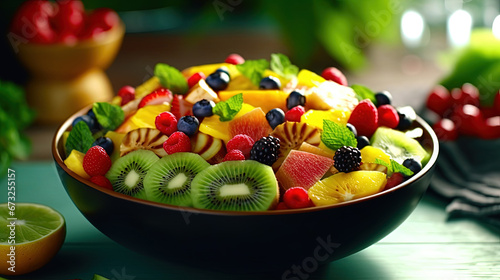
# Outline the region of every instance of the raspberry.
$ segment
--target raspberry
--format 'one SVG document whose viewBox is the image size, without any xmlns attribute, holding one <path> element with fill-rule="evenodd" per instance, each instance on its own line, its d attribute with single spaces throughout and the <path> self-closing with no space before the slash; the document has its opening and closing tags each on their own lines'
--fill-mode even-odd
<svg viewBox="0 0 500 280">
<path fill-rule="evenodd" d="M 133 87 L 129 86 L 123 86 L 118 92 L 118 96 L 122 97 L 121 98 L 121 106 L 125 105 L 126 104 L 135 99 L 135 90 Z"/>
<path fill-rule="evenodd" d="M 240 150 L 232 149 L 234 150 L 231 150 L 227 153 L 222 161 L 230 161 L 245 160 L 245 156 L 243 154 Z"/>
<path fill-rule="evenodd" d="M 113 189 L 111 182 L 106 177 L 102 175 L 98 175 L 90 178 L 90 181 L 96 184 L 97 185 L 110 190 L 114 190 Z"/>
<path fill-rule="evenodd" d="M 290 209 L 286 206 L 285 202 L 281 201 L 283 202 L 279 202 L 275 209 L 276 210 L 285 210 Z"/>
<path fill-rule="evenodd" d="M 335 82 L 341 85 L 345 86 L 349 85 L 348 84 L 347 80 L 344 74 L 338 69 L 334 67 L 329 67 L 325 69 L 324 69 L 321 75 L 325 80 L 330 80 Z"/>
<path fill-rule="evenodd" d="M 255 160 L 264 164 L 271 166 L 277 159 L 279 155 L 280 143 L 279 139 L 272 136 L 266 136 L 268 137 L 263 137 L 256 142 L 253 146 L 251 150 L 250 160 Z"/>
<path fill-rule="evenodd" d="M 192 76 L 188 78 L 187 83 L 188 81 L 188 87 L 191 88 L 198 83 L 201 79 L 205 79 L 206 77 L 204 73 L 202 72 L 198 72 L 192 75 Z"/>
<path fill-rule="evenodd" d="M 191 152 L 191 144 L 190 139 L 185 133 L 178 131 L 170 135 L 170 137 L 164 142 L 163 147 L 167 154 L 173 154 L 179 152 Z"/>
<path fill-rule="evenodd" d="M 375 131 L 378 127 L 378 114 L 377 109 L 373 103 L 369 99 L 365 99 L 360 102 L 354 109 L 351 114 L 348 122 L 355 126 L 359 136 L 365 136 L 370 137 Z"/>
<path fill-rule="evenodd" d="M 397 111 L 393 106 L 389 105 L 383 105 L 377 108 L 378 118 L 378 126 L 385 126 L 393 129 L 397 127 L 399 122 L 399 116 Z"/>
<path fill-rule="evenodd" d="M 287 121 L 296 122 L 300 122 L 301 118 L 301 117 L 305 112 L 305 110 L 303 106 L 302 106 L 299 105 L 292 108 L 288 111 L 285 114 L 285 120 Z"/>
<path fill-rule="evenodd" d="M 241 64 L 245 62 L 245 60 L 241 55 L 237 54 L 231 54 L 225 59 L 225 63 L 233 64 L 236 65 Z"/>
<path fill-rule="evenodd" d="M 291 188 L 286 190 L 286 191 L 283 197 L 283 201 L 288 208 L 292 209 L 296 209 L 305 208 L 313 206 L 312 202 L 309 197 L 308 194 L 307 190 L 301 187 L 293 187 Z"/>
<path fill-rule="evenodd" d="M 452 106 L 452 100 L 451 96 L 449 92 L 446 88 L 441 85 L 436 85 L 433 89 L 428 96 L 426 103 L 426 107 L 440 116 L 444 116 L 450 110 Z"/>
<path fill-rule="evenodd" d="M 440 141 L 453 141 L 457 139 L 458 137 L 458 131 L 456 126 L 454 122 L 449 119 L 445 118 L 443 118 L 437 122 L 433 125 L 433 129 L 437 136 Z"/>
<path fill-rule="evenodd" d="M 338 171 L 343 172 L 348 172 L 356 170 L 361 164 L 361 154 L 359 149 L 353 147 L 343 146 L 336 151 L 334 157 L 334 166 Z"/>
<path fill-rule="evenodd" d="M 169 136 L 175 132 L 177 131 L 177 124 L 178 122 L 175 116 L 170 112 L 166 111 L 161 113 L 157 116 L 155 120 L 155 124 L 156 128 L 166 135 Z"/>
<path fill-rule="evenodd" d="M 86 173 L 91 177 L 101 175 L 105 175 L 110 168 L 112 163 L 110 158 L 105 149 L 100 146 L 94 146 L 89 149 L 86 153 L 83 159 L 83 167 Z"/>
<path fill-rule="evenodd" d="M 399 173 L 393 173 L 387 180 L 387 182 L 385 186 L 385 190 L 390 189 L 404 182 L 405 178 L 403 174 L 398 172 Z"/>
<path fill-rule="evenodd" d="M 245 158 L 248 159 L 250 156 L 250 152 L 255 142 L 251 137 L 245 134 L 239 134 L 234 136 L 231 140 L 229 140 L 225 148 L 229 151 L 233 150 L 237 150 L 241 151 Z"/>
</svg>

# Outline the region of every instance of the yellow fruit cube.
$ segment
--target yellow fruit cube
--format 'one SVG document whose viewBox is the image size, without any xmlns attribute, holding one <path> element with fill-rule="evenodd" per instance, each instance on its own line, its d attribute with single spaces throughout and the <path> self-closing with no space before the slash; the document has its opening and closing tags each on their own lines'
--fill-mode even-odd
<svg viewBox="0 0 500 280">
<path fill-rule="evenodd" d="M 367 163 L 376 163 L 376 159 L 379 159 L 385 162 L 389 165 L 390 165 L 390 156 L 380 149 L 372 146 L 366 146 L 360 150 L 361 154 L 362 162 Z"/>
<path fill-rule="evenodd" d="M 142 84 L 136 87 L 135 91 L 135 95 L 136 99 L 138 99 L 143 97 L 157 89 L 162 86 L 158 77 L 154 76 L 153 76 Z"/>
<path fill-rule="evenodd" d="M 242 93 L 243 97 L 243 102 L 251 105 L 255 107 L 260 107 L 266 113 L 272 109 L 276 108 L 280 108 L 286 112 L 287 110 L 286 105 L 286 101 L 288 94 L 280 90 L 233 90 L 235 91 L 228 90 L 223 91 L 219 91 L 219 96 L 222 101 L 225 101 L 231 97 L 240 93 Z"/>
<path fill-rule="evenodd" d="M 305 86 L 310 88 L 315 87 L 317 87 L 322 83 L 326 81 L 324 78 L 313 72 L 306 69 L 302 69 L 298 74 L 297 77 L 299 87 L 300 86 Z"/>
<path fill-rule="evenodd" d="M 212 115 L 214 116 L 204 118 L 199 127 L 199 131 L 204 133 L 210 135 L 215 138 L 222 139 L 226 144 L 231 138 L 228 127 L 229 122 L 221 122 L 218 115 Z M 243 102 L 242 108 L 235 117 L 236 118 L 243 115 L 248 112 L 256 108 Z"/>
<path fill-rule="evenodd" d="M 165 111 L 170 111 L 171 106 L 167 103 L 156 105 L 148 105 L 144 107 L 139 109 L 130 119 L 138 128 L 156 128 L 155 122 L 156 116 Z"/>
<path fill-rule="evenodd" d="M 318 128 L 323 129 L 323 120 L 325 119 L 330 120 L 338 124 L 342 125 L 346 125 L 351 113 L 352 112 L 345 108 L 339 108 L 341 109 L 323 110 L 315 110 L 313 109 L 309 110 L 301 117 L 301 121 Z"/>
<path fill-rule="evenodd" d="M 196 66 L 193 66 L 183 70 L 182 73 L 184 77 L 188 78 L 192 76 L 194 74 L 198 72 L 204 73 L 206 77 L 207 76 L 216 71 L 218 68 L 225 67 L 227 68 L 228 72 L 231 77 L 231 79 L 233 79 L 240 74 L 235 65 L 227 63 L 217 63 L 215 64 L 208 64 Z"/>
<path fill-rule="evenodd" d="M 85 154 L 73 149 L 70 154 L 64 161 L 65 165 L 72 171 L 74 172 L 81 177 L 85 178 L 86 179 L 90 178 L 90 177 L 85 171 L 83 168 L 83 159 L 85 155 Z"/>
</svg>

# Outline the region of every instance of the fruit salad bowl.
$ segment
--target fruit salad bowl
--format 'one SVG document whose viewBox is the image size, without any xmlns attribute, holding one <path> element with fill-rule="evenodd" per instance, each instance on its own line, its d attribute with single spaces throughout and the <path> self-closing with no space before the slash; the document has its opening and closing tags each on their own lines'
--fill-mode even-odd
<svg viewBox="0 0 500 280">
<path fill-rule="evenodd" d="M 427 188 L 434 170 L 439 148 L 437 137 L 428 124 L 419 117 L 413 123 L 412 128 L 422 128 L 423 134 L 418 139 L 421 144 L 430 154 L 429 160 L 422 170 L 408 180 L 397 186 L 362 198 L 333 205 L 298 209 L 245 212 L 195 209 L 195 208 L 168 205 L 136 198 L 101 187 L 79 176 L 64 164 L 64 154 L 63 135 L 71 126 L 74 119 L 90 110 L 88 106 L 72 116 L 61 125 L 53 139 L 52 150 L 58 174 L 67 193 L 81 213 L 99 230 L 113 240 L 126 247 L 141 253 L 171 262 L 177 262 L 191 266 L 203 267 L 211 269 L 245 271 L 270 270 L 289 275 L 293 274 L 292 266 L 308 270 L 353 254 L 375 243 L 393 231 L 412 213 Z"/>
</svg>

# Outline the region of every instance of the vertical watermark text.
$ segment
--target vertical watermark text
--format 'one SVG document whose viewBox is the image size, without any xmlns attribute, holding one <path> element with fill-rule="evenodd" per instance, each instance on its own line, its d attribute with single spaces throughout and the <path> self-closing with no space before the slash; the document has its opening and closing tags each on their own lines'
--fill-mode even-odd
<svg viewBox="0 0 500 280">
<path fill-rule="evenodd" d="M 7 199 L 8 217 L 7 219 L 8 223 L 7 225 L 9 234 L 7 243 L 10 245 L 7 255 L 8 270 L 15 273 L 16 261 L 16 248 L 15 244 L 16 232 L 16 221 L 17 219 L 15 213 L 16 207 L 15 203 L 16 199 L 16 177 L 15 170 L 9 168 L 7 176 Z"/>
</svg>

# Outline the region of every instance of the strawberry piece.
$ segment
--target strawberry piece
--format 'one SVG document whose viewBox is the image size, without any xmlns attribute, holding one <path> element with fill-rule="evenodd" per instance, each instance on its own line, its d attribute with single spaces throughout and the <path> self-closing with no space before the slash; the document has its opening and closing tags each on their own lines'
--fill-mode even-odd
<svg viewBox="0 0 500 280">
<path fill-rule="evenodd" d="M 91 177 L 101 175 L 105 175 L 110 168 L 112 163 L 110 158 L 105 149 L 99 146 L 93 146 L 88 150 L 84 156 L 83 161 L 83 167 L 86 173 Z"/>
<path fill-rule="evenodd" d="M 134 88 L 130 86 L 124 86 L 119 90 L 117 95 L 121 97 L 121 106 L 125 105 L 126 104 L 135 99 L 135 88 Z"/>
<path fill-rule="evenodd" d="M 192 75 L 192 76 L 188 78 L 187 83 L 188 81 L 188 87 L 191 88 L 198 83 L 201 79 L 205 79 L 206 77 L 204 73 L 202 72 L 198 72 Z"/>
<path fill-rule="evenodd" d="M 378 113 L 377 109 L 373 103 L 369 99 L 365 99 L 360 102 L 354 109 L 351 114 L 348 122 L 355 126 L 359 136 L 363 136 L 370 137 L 375 131 L 378 127 Z"/>
<path fill-rule="evenodd" d="M 222 161 L 232 161 L 245 160 L 245 156 L 244 155 L 240 150 L 234 149 L 232 150 L 231 150 L 227 153 Z"/>
<path fill-rule="evenodd" d="M 236 65 L 241 64 L 245 62 L 245 60 L 241 55 L 237 54 L 230 54 L 225 60 L 226 63 L 232 64 Z"/>
<path fill-rule="evenodd" d="M 292 108 L 285 113 L 285 120 L 287 121 L 296 122 L 300 122 L 301 118 L 301 117 L 305 112 L 305 110 L 303 106 L 299 105 Z"/>
<path fill-rule="evenodd" d="M 185 101 L 182 95 L 174 95 L 171 105 L 171 110 L 170 110 L 178 120 L 183 116 L 190 115 L 192 115 L 192 106 L 189 102 Z"/>
<path fill-rule="evenodd" d="M 177 125 L 178 121 L 176 117 L 170 112 L 166 111 L 159 114 L 155 119 L 155 124 L 156 128 L 166 135 L 169 136 L 175 132 L 177 131 Z"/>
<path fill-rule="evenodd" d="M 143 97 L 138 106 L 138 108 L 141 108 L 147 105 L 156 105 L 166 103 L 172 103 L 173 99 L 173 95 L 171 91 L 165 88 L 160 88 L 147 95 Z"/>
<path fill-rule="evenodd" d="M 390 189 L 404 182 L 405 179 L 403 174 L 398 172 L 397 173 L 393 173 L 387 180 L 386 187 L 385 185 L 385 190 Z"/>
<path fill-rule="evenodd" d="M 301 187 L 293 187 L 291 188 L 286 190 L 286 191 L 283 197 L 283 201 L 288 208 L 292 209 L 296 209 L 305 208 L 313 206 L 313 204 L 308 195 L 308 194 L 307 190 Z"/>
<path fill-rule="evenodd" d="M 458 137 L 458 130 L 454 122 L 449 119 L 445 118 L 443 118 L 437 122 L 433 125 L 433 129 L 437 136 L 440 141 L 453 141 L 457 139 Z"/>
<path fill-rule="evenodd" d="M 433 89 L 428 96 L 426 103 L 426 107 L 440 116 L 444 116 L 447 112 L 451 110 L 452 104 L 452 100 L 451 96 L 449 92 L 445 87 L 441 85 L 436 85 Z"/>
<path fill-rule="evenodd" d="M 282 201 L 283 202 L 279 202 L 278 205 L 277 205 L 275 210 L 286 210 L 291 208 L 288 208 L 284 202 Z"/>
<path fill-rule="evenodd" d="M 250 152 L 255 142 L 250 136 L 243 134 L 239 134 L 234 136 L 231 140 L 229 140 L 225 148 L 229 151 L 233 150 L 237 150 L 241 151 L 244 156 L 247 160 L 250 156 Z"/>
<path fill-rule="evenodd" d="M 344 74 L 338 69 L 334 67 L 329 67 L 325 69 L 324 69 L 321 75 L 325 80 L 330 80 L 335 82 L 339 84 L 344 86 L 348 86 L 348 83 L 346 78 Z"/>
<path fill-rule="evenodd" d="M 179 152 L 191 152 L 191 144 L 190 139 L 187 135 L 182 132 L 176 131 L 178 132 L 175 132 L 164 142 L 163 147 L 167 154 L 171 154 Z"/>
<path fill-rule="evenodd" d="M 378 126 L 385 126 L 393 129 L 397 127 L 399 123 L 399 116 L 397 111 L 393 106 L 389 105 L 383 105 L 377 108 L 378 118 Z"/>
<path fill-rule="evenodd" d="M 94 176 L 90 178 L 90 181 L 104 188 L 111 190 L 113 190 L 113 187 L 109 179 L 102 175 L 97 175 L 99 176 Z"/>
</svg>

